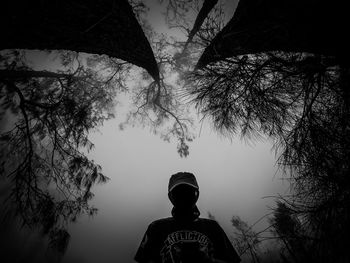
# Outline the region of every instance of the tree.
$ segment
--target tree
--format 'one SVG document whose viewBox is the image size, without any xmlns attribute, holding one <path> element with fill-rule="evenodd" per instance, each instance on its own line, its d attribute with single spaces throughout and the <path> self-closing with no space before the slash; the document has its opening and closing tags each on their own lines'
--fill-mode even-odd
<svg viewBox="0 0 350 263">
<path fill-rule="evenodd" d="M 201 68 L 212 62 L 218 61 L 233 56 L 266 52 L 271 51 L 298 52 L 306 52 L 331 56 L 336 56 L 338 60 L 346 64 L 349 58 L 348 41 L 344 36 L 348 20 L 344 3 L 339 3 L 331 4 L 327 1 L 321 1 L 311 0 L 305 1 L 299 0 L 282 2 L 277 0 L 265 1 L 244 0 L 239 2 L 233 17 L 217 35 L 203 53 L 200 58 L 197 64 L 197 68 Z"/>
<path fill-rule="evenodd" d="M 1 147 L 0 155 L 1 163 L 0 170 L 2 175 L 11 181 L 11 192 L 5 204 L 11 210 L 14 203 L 16 214 L 22 219 L 23 225 L 31 227 L 38 227 L 42 229 L 43 234 L 49 234 L 51 238 L 51 245 L 63 253 L 68 243 L 69 235 L 66 229 L 68 223 L 76 220 L 79 215 L 86 213 L 92 215 L 96 213 L 97 209 L 90 206 L 89 201 L 93 196 L 91 189 L 93 184 L 106 182 L 108 178 L 102 174 L 101 167 L 92 160 L 88 159 L 82 149 L 89 151 L 93 148 L 93 143 L 89 141 L 88 136 L 89 131 L 109 119 L 113 117 L 114 98 L 118 88 L 122 89 L 123 74 L 126 74 L 130 66 L 123 62 L 115 61 L 113 66 L 119 75 L 99 74 L 90 67 L 83 65 L 81 61 L 69 52 L 61 53 L 62 63 L 67 68 L 58 72 L 53 72 L 33 70 L 23 63 L 23 52 L 10 51 L 2 55 L 1 60 L 2 67 L 7 68 L 0 71 L 1 79 L 1 99 L 2 117 L 6 114 L 11 116 L 12 122 L 6 129 L 2 130 L 0 139 Z M 97 60 L 92 57 L 90 63 Z"/>
<path fill-rule="evenodd" d="M 248 252 L 252 261 L 250 262 L 258 263 L 260 262 L 259 255 L 259 247 L 260 239 L 257 233 L 254 232 L 251 227 L 238 216 L 233 216 L 231 220 L 232 226 L 239 232 L 235 232 L 235 238 L 233 241 L 233 243 L 238 250 L 240 257 Z"/>
<path fill-rule="evenodd" d="M 277 152 L 280 153 L 279 162 L 289 176 L 294 195 L 290 199 L 295 211 L 304 216 L 309 228 L 318 229 L 311 237 L 322 235 L 317 251 L 323 252 L 328 251 L 327 257 L 330 261 L 330 255 L 346 256 L 344 250 L 330 245 L 329 237 L 335 238 L 332 244 L 338 243 L 345 244 L 345 237 L 349 234 L 346 222 L 349 212 L 345 205 L 349 200 L 349 185 L 348 181 L 349 167 L 349 111 L 347 90 L 348 90 L 348 70 L 339 65 L 330 57 L 304 53 L 269 52 L 250 55 L 232 57 L 208 66 L 191 74 L 192 85 L 188 85 L 190 94 L 195 96 L 193 100 L 204 115 L 212 119 L 215 127 L 229 136 L 238 132 L 243 136 L 253 137 L 260 136 L 268 136 L 274 141 Z M 334 230 L 332 222 L 336 222 L 338 227 Z"/>
<path fill-rule="evenodd" d="M 285 202 L 277 201 L 277 208 L 275 209 L 273 218 L 271 218 L 271 225 L 273 226 L 273 230 L 278 238 L 283 242 L 286 252 L 282 250 L 281 253 L 285 258 L 289 258 L 294 262 L 314 262 L 312 258 L 315 251 L 312 249 L 310 240 L 307 234 L 307 229 L 303 228 L 302 224 L 296 215 L 293 211 L 291 207 L 287 206 Z"/>
<path fill-rule="evenodd" d="M 186 72 L 192 71 L 200 55 L 203 51 L 210 43 L 218 32 L 224 27 L 225 15 L 222 4 L 212 0 L 208 1 L 185 1 L 185 3 L 177 1 L 168 1 L 166 17 L 168 24 L 171 29 L 177 29 L 182 31 L 188 39 L 185 41 L 176 40 L 171 44 L 176 51 L 173 58 L 176 62 L 177 70 L 182 74 Z M 196 17 L 195 21 L 191 21 L 191 17 Z"/>
<path fill-rule="evenodd" d="M 210 12 L 216 4 L 217 4 L 218 0 L 205 0 L 198 14 L 194 23 L 193 27 L 190 32 L 184 47 L 184 51 L 185 51 L 189 43 L 191 43 L 193 38 L 200 29 L 204 21 L 207 17 Z"/>
<path fill-rule="evenodd" d="M 189 148 L 188 143 L 195 139 L 191 129 L 193 126 L 193 121 L 190 114 L 188 105 L 181 100 L 181 88 L 173 80 L 176 70 L 176 61 L 173 59 L 171 46 L 169 43 L 169 37 L 152 32 L 149 38 L 154 46 L 155 55 L 159 69 L 160 79 L 159 83 L 150 80 L 147 75 L 143 77 L 134 90 L 132 96 L 132 101 L 135 108 L 129 112 L 125 121 L 119 126 L 123 129 L 128 125 L 132 125 L 140 123 L 151 129 L 153 133 L 158 134 L 165 141 L 169 142 L 172 137 L 178 140 L 177 149 L 180 157 L 187 157 L 189 153 Z"/>
<path fill-rule="evenodd" d="M 138 0 L 131 1 L 132 7 L 127 0 L 89 1 L 82 1 L 80 0 L 61 2 L 56 1 L 44 2 L 36 0 L 31 2 L 23 1 L 18 2 L 8 1 L 3 1 L 1 5 L 4 13 L 0 21 L 4 41 L 1 42 L 0 49 L 16 49 L 66 50 L 96 54 L 102 54 L 123 60 L 146 69 L 156 82 L 159 80 L 159 75 L 157 65 L 150 45 L 144 33 L 133 12 L 132 5 L 138 16 L 145 10 Z"/>
<path fill-rule="evenodd" d="M 301 236 L 305 240 L 314 239 L 313 247 L 317 252 L 313 260 L 326 261 L 348 261 L 348 256 L 344 245 L 349 232 L 347 224 L 349 211 L 345 204 L 349 202 L 349 140 L 349 79 L 348 52 L 342 32 L 346 16 L 339 12 L 339 17 L 324 28 L 317 22 L 328 7 L 323 1 L 314 7 L 320 11 L 308 16 L 312 10 L 312 0 L 304 5 L 300 2 L 290 3 L 293 8 L 289 9 L 281 6 L 276 2 L 265 2 L 241 1 L 233 18 L 213 40 L 203 53 L 194 71 L 188 77 L 188 92 L 199 111 L 212 120 L 218 130 L 230 136 L 240 132 L 242 136 L 255 137 L 266 136 L 274 141 L 276 150 L 279 155 L 279 163 L 289 177 L 293 191 L 291 196 L 282 200 L 300 220 L 307 237 Z M 296 21 L 290 11 L 296 9 L 303 19 Z M 310 25 L 303 28 L 299 21 L 312 20 Z M 341 7 L 337 5 L 329 5 L 330 14 Z M 325 42 L 319 41 L 319 33 L 324 30 Z M 281 27 L 291 34 L 282 35 Z M 261 10 L 255 17 L 251 10 Z"/>
<path fill-rule="evenodd" d="M 260 231 L 256 232 L 254 228 L 259 222 L 268 216 L 268 214 L 261 217 L 254 223 L 250 225 L 238 216 L 232 216 L 231 223 L 234 229 L 233 233 L 234 235 L 230 237 L 231 241 L 238 253 L 241 258 L 242 262 L 280 262 L 274 253 L 275 251 L 270 250 L 268 247 L 263 248 L 265 241 L 271 240 L 271 236 L 265 236 L 266 232 L 272 227 L 270 226 Z M 208 218 L 212 220 L 216 220 L 215 216 L 208 211 Z M 276 248 L 273 249 L 276 250 Z"/>
</svg>

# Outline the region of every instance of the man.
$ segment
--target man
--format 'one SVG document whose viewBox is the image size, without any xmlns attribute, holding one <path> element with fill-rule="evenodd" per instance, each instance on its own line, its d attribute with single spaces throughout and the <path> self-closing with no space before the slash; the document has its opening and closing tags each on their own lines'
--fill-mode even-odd
<svg viewBox="0 0 350 263">
<path fill-rule="evenodd" d="M 138 250 L 135 256 L 135 260 L 140 263 L 239 263 L 240 259 L 225 233 L 215 220 L 199 218 L 200 213 L 196 205 L 199 195 L 199 188 L 195 177 L 192 173 L 180 172 L 171 176 L 168 188 L 168 196 L 171 202 L 174 206 L 172 210 L 172 217 L 156 220 L 149 225 Z"/>
</svg>

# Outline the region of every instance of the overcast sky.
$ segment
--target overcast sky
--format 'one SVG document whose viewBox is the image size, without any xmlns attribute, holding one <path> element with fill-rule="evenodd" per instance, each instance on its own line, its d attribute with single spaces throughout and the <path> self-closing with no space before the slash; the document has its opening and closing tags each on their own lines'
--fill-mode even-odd
<svg viewBox="0 0 350 263">
<path fill-rule="evenodd" d="M 190 146 L 190 155 L 185 159 L 180 158 L 176 151 L 176 143 L 165 143 L 146 129 L 136 128 L 129 128 L 124 131 L 118 131 L 118 118 L 106 123 L 99 133 L 94 133 L 91 138 L 97 147 L 90 156 L 96 161 L 102 165 L 104 173 L 112 179 L 106 184 L 94 188 L 95 197 L 92 203 L 100 210 L 94 218 L 83 217 L 75 224 L 71 226 L 70 231 L 72 239 L 65 257 L 66 262 L 77 260 L 84 262 L 133 262 L 133 256 L 149 223 L 159 218 L 170 216 L 171 204 L 167 197 L 167 186 L 170 175 L 179 171 L 190 171 L 196 175 L 200 189 L 200 194 L 198 205 L 201 212 L 201 216 L 206 217 L 208 212 L 213 214 L 229 236 L 234 229 L 230 226 L 230 220 L 233 215 L 237 215 L 251 224 L 270 211 L 268 207 L 273 205 L 273 199 L 264 197 L 286 192 L 287 184 L 283 184 L 276 170 L 274 154 L 271 150 L 271 144 L 264 142 L 258 142 L 250 146 L 238 139 L 231 140 L 220 138 L 207 124 L 203 125 L 201 135 Z M 261 229 L 267 224 L 257 225 L 257 230 Z"/>
</svg>

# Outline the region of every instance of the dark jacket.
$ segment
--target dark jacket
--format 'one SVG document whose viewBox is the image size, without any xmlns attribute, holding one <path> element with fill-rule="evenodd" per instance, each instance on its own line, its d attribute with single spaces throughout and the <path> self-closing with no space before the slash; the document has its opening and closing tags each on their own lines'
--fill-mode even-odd
<svg viewBox="0 0 350 263">
<path fill-rule="evenodd" d="M 237 253 L 223 230 L 216 221 L 208 219 L 199 218 L 191 222 L 180 222 L 171 217 L 153 221 L 148 227 L 140 246 L 135 256 L 135 260 L 140 263 L 147 262 L 152 259 L 155 263 L 175 263 L 179 262 L 178 253 L 179 250 L 190 249 L 199 249 L 205 253 L 208 257 L 222 260 L 226 262 L 239 263 L 240 259 Z"/>
</svg>

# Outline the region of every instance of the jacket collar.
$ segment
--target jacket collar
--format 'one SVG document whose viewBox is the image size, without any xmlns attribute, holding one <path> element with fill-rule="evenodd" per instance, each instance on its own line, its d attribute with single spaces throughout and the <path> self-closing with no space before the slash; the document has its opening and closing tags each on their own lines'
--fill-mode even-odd
<svg viewBox="0 0 350 263">
<path fill-rule="evenodd" d="M 174 219 L 178 221 L 185 222 L 192 222 L 197 220 L 200 214 L 200 211 L 199 211 L 197 206 L 195 206 L 191 208 L 181 209 L 177 207 L 173 207 L 171 213 Z"/>
</svg>

